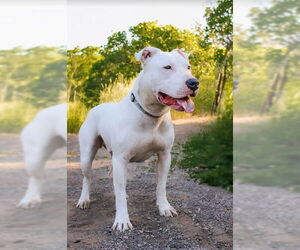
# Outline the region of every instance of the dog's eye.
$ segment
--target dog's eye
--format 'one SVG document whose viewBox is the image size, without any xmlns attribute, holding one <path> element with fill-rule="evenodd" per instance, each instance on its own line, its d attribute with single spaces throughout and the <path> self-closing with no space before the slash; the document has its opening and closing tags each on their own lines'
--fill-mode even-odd
<svg viewBox="0 0 300 250">
<path fill-rule="evenodd" d="M 171 69 L 173 68 L 169 65 L 168 65 L 162 68 L 166 69 Z"/>
<path fill-rule="evenodd" d="M 187 68 L 189 71 L 191 68 L 190 64 Z"/>
</svg>

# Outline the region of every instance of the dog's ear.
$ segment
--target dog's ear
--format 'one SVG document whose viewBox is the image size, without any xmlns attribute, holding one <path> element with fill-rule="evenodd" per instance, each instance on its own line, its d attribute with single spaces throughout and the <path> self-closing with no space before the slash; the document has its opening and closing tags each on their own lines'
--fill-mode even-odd
<svg viewBox="0 0 300 250">
<path fill-rule="evenodd" d="M 188 58 L 190 55 L 190 53 L 188 54 L 182 51 L 184 50 L 180 49 L 175 49 L 173 50 L 172 51 L 172 52 L 176 52 L 177 53 L 183 57 L 187 60 L 188 60 Z"/>
<path fill-rule="evenodd" d="M 139 52 L 135 54 L 135 58 L 139 61 L 144 65 L 147 60 L 148 59 L 150 58 L 155 54 L 160 51 L 161 51 L 160 49 L 152 47 L 146 47 L 140 51 Z"/>
</svg>

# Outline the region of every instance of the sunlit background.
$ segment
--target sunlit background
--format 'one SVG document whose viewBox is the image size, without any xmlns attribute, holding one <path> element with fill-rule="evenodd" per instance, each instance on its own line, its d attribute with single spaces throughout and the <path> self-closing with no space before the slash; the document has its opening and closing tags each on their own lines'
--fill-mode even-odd
<svg viewBox="0 0 300 250">
<path fill-rule="evenodd" d="M 300 232 L 296 221 L 299 221 L 299 181 L 300 177 L 299 154 L 299 136 L 300 78 L 298 73 L 300 56 L 299 37 L 300 28 L 299 7 L 298 1 L 282 0 L 272 1 L 234 1 L 234 77 L 236 84 L 236 88 L 234 96 L 234 226 L 234 249 L 296 249 L 300 243 L 299 238 Z"/>
</svg>

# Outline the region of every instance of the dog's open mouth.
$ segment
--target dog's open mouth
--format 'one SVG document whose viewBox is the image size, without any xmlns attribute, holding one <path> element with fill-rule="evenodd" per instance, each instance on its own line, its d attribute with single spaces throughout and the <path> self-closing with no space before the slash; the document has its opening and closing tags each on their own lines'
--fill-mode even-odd
<svg viewBox="0 0 300 250">
<path fill-rule="evenodd" d="M 173 109 L 178 111 L 193 112 L 195 107 L 193 101 L 189 99 L 189 96 L 188 96 L 181 98 L 174 98 L 164 93 L 160 92 L 158 94 L 158 98 L 160 102 L 171 107 Z"/>
</svg>

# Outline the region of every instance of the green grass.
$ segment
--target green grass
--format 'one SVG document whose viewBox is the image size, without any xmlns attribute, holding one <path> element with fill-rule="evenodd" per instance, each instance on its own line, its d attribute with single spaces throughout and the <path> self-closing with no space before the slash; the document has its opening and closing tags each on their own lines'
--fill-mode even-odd
<svg viewBox="0 0 300 250">
<path fill-rule="evenodd" d="M 80 102 L 72 102 L 68 103 L 67 123 L 67 127 L 68 133 L 76 133 L 79 131 L 80 127 L 85 119 L 88 112 L 88 110 L 85 106 L 85 105 Z"/>
<path fill-rule="evenodd" d="M 243 128 L 243 132 L 235 134 L 234 139 L 234 164 L 236 167 L 235 175 L 234 177 L 242 182 L 265 186 L 276 186 L 286 188 L 292 190 L 300 191 L 300 170 L 299 166 L 300 158 L 299 150 L 300 146 L 300 123 L 299 119 L 290 119 L 288 116 L 280 119 L 274 119 L 261 124 L 251 126 L 251 129 Z"/>
<path fill-rule="evenodd" d="M 7 102 L 3 103 L 0 103 L 0 133 L 18 133 L 22 130 L 24 126 L 32 120 L 38 111 L 38 109 L 31 105 L 31 104 L 23 102 Z"/>
<path fill-rule="evenodd" d="M 216 121 L 206 126 L 205 131 L 191 137 L 183 146 L 183 157 L 179 165 L 188 172 L 190 177 L 201 183 L 206 183 L 209 185 L 222 187 L 229 191 L 232 191 L 233 174 L 232 165 L 233 160 L 232 149 L 233 145 L 232 132 L 232 116 L 223 116 Z"/>
</svg>

